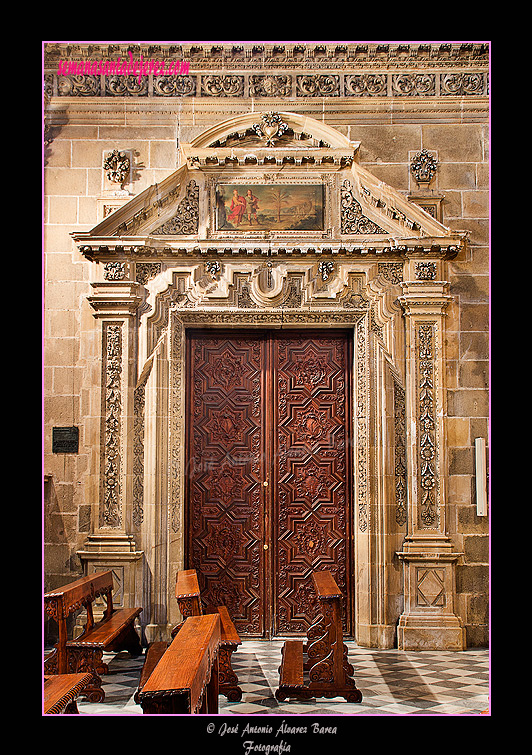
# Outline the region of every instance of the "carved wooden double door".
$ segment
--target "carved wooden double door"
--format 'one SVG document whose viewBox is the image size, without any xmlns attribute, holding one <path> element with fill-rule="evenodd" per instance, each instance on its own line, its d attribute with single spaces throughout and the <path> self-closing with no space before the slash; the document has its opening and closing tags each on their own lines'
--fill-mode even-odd
<svg viewBox="0 0 532 755">
<path fill-rule="evenodd" d="M 345 632 L 349 632 L 352 612 L 351 481 L 350 434 L 351 396 L 351 341 L 348 333 L 332 330 L 326 332 L 294 331 L 220 332 L 214 330 L 188 333 L 187 448 L 187 541 L 186 566 L 197 570 L 204 601 L 212 605 L 225 604 L 240 634 L 267 637 L 305 634 L 313 619 L 315 598 L 311 571 L 330 570 L 344 595 Z"/>
</svg>

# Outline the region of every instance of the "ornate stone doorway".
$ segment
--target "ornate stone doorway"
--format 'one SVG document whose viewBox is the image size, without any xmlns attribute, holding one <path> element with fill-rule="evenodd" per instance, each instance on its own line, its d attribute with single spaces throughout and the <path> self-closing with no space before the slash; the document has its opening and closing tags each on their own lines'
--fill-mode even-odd
<svg viewBox="0 0 532 755">
<path fill-rule="evenodd" d="M 447 265 L 465 242 L 464 233 L 452 231 L 357 164 L 358 145 L 330 127 L 294 113 L 247 113 L 213 127 L 182 148 L 183 164 L 162 183 L 145 190 L 90 231 L 72 234 L 81 254 L 93 263 L 89 305 L 100 324 L 98 364 L 101 382 L 91 385 L 90 405 L 99 408 L 86 434 L 98 424 L 100 441 L 93 466 L 93 529 L 80 556 L 89 571 L 100 565 L 123 568 L 126 600 L 142 606 L 147 640 L 165 635 L 180 618 L 174 598 L 175 574 L 189 559 L 210 567 L 231 544 L 221 517 L 209 519 L 194 498 L 202 488 L 229 493 L 222 465 L 191 489 L 188 466 L 196 451 L 193 437 L 187 441 L 187 372 L 195 390 L 194 359 L 211 368 L 224 351 L 215 346 L 210 357 L 200 350 L 187 360 L 188 330 L 207 328 L 216 340 L 217 329 L 253 329 L 253 338 L 266 349 L 266 362 L 289 375 L 293 365 L 284 364 L 280 348 L 292 338 L 308 340 L 315 364 L 331 368 L 310 336 L 309 329 L 325 329 L 333 341 L 345 328 L 352 332 L 352 357 L 343 377 L 353 396 L 344 406 L 352 424 L 339 425 L 352 441 L 352 469 L 346 454 L 347 486 L 342 493 L 337 469 L 327 468 L 330 490 L 338 492 L 337 512 L 346 509 L 346 523 L 334 525 L 345 568 L 346 615 L 358 643 L 370 647 L 462 649 L 464 631 L 456 611 L 455 568 L 458 557 L 447 531 L 448 510 L 445 408 L 445 310 L 449 301 Z M 247 537 L 254 556 L 283 572 L 281 556 L 306 566 L 312 549 L 330 550 L 329 535 L 312 509 L 302 510 L 276 536 L 269 523 L 265 539 Z M 293 413 L 275 415 L 292 397 L 281 395 L 282 378 L 269 368 L 259 403 L 270 401 L 270 427 L 277 428 L 277 447 L 248 429 L 271 457 L 285 458 L 280 438 L 288 443 L 290 427 L 301 436 L 300 451 L 320 428 L 323 406 L 294 401 Z M 304 584 L 290 586 L 276 582 L 276 608 L 252 627 L 255 633 L 296 632 L 308 619 L 294 610 L 295 594 L 302 600 Z M 223 403 L 232 388 L 226 368 L 226 393 L 218 391 L 218 405 L 228 409 L 225 418 L 198 409 L 198 432 L 222 445 L 224 434 L 237 433 L 241 415 L 253 411 L 253 385 L 248 385 L 249 403 Z M 286 470 L 299 497 L 292 501 L 305 505 L 305 489 L 320 492 L 320 472 L 305 484 L 297 456 L 287 457 L 286 469 L 276 469 L 280 491 Z M 261 199 L 260 229 L 252 220 L 229 228 L 234 194 Z M 279 498 L 258 510 L 264 522 L 265 513 L 281 527 L 286 508 Z M 251 481 L 242 478 L 239 484 L 256 497 L 268 470 L 259 469 Z M 198 531 L 203 555 L 195 555 L 189 534 Z M 323 465 L 325 456 L 315 457 L 311 446 L 308 464 Z M 242 625 L 253 621 L 253 595 Z M 245 525 L 232 511 L 235 530 Z M 331 500 L 318 498 L 322 513 Z M 234 545 L 245 557 L 241 537 Z M 207 392 L 213 387 L 204 382 L 198 389 Z"/>
<path fill-rule="evenodd" d="M 253 331 L 244 333 L 203 331 L 187 333 L 187 426 L 186 493 L 187 509 L 185 563 L 197 570 L 206 603 L 227 605 L 239 633 L 264 637 L 304 634 L 312 622 L 315 598 L 311 578 L 312 570 L 331 570 L 344 595 L 345 630 L 350 631 L 352 586 L 351 387 L 350 375 L 352 332 Z"/>
</svg>

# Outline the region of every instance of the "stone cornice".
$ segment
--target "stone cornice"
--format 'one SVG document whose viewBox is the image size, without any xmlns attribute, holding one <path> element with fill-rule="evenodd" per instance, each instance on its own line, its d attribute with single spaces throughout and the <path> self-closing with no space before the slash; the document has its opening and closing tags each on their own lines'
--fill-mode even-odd
<svg viewBox="0 0 532 755">
<path fill-rule="evenodd" d="M 85 234 L 72 234 L 79 251 L 87 260 L 97 262 L 141 260 L 173 260 L 186 258 L 190 259 L 223 256 L 235 259 L 251 256 L 257 257 L 270 256 L 291 258 L 313 256 L 339 256 L 368 258 L 385 256 L 403 259 L 414 257 L 434 259 L 454 259 L 462 247 L 464 240 L 459 234 L 454 238 L 401 240 L 401 244 L 394 244 L 392 239 L 367 240 L 357 243 L 340 241 L 316 243 L 310 242 L 297 244 L 291 241 L 284 243 L 278 240 L 270 242 L 258 241 L 243 241 L 237 245 L 222 241 L 203 240 L 185 241 L 176 240 L 164 245 L 157 245 L 152 237 L 106 237 L 98 238 Z"/>
<path fill-rule="evenodd" d="M 235 43 L 197 42 L 177 44 L 87 43 L 57 43 L 51 42 L 44 45 L 44 60 L 46 69 L 52 69 L 57 66 L 59 60 L 113 59 L 128 57 L 129 51 L 134 56 L 157 60 L 188 60 L 192 70 L 238 68 L 268 69 L 285 68 L 341 69 L 348 66 L 354 68 L 370 65 L 374 68 L 407 66 L 411 68 L 417 68 L 473 66 L 487 68 L 489 60 L 489 42 L 393 43 L 337 42 L 325 43 L 279 42 Z"/>
</svg>

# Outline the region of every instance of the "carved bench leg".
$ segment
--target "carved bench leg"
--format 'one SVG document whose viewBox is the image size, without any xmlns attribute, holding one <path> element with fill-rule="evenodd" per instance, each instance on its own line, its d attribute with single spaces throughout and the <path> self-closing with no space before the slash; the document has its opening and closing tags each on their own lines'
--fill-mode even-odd
<svg viewBox="0 0 532 755">
<path fill-rule="evenodd" d="M 220 648 L 219 655 L 219 692 L 225 696 L 229 702 L 237 702 L 241 700 L 242 696 L 242 691 L 238 684 L 238 678 L 231 665 L 231 655 L 237 649 L 237 645 L 225 645 Z"/>
<path fill-rule="evenodd" d="M 103 653 L 103 649 L 101 648 L 86 646 L 88 647 L 67 647 L 69 673 L 90 673 L 92 678 L 90 683 L 86 686 L 80 694 L 80 697 L 85 699 L 90 702 L 102 702 L 105 698 L 105 693 L 102 688 L 102 682 L 101 675 L 108 674 L 108 665 L 102 661 Z"/>
<path fill-rule="evenodd" d="M 143 651 L 139 636 L 133 625 L 131 624 L 120 640 L 120 649 L 126 650 L 134 657 L 141 655 Z"/>
</svg>

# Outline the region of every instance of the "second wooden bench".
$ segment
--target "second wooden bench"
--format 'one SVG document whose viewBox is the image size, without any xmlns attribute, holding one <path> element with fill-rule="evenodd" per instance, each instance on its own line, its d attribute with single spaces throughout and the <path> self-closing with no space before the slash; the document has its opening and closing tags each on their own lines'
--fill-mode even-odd
<svg viewBox="0 0 532 755">
<path fill-rule="evenodd" d="M 302 699 L 343 696 L 349 702 L 361 702 L 362 694 L 357 688 L 353 677 L 354 669 L 347 661 L 348 650 L 343 640 L 341 603 L 342 595 L 331 573 L 327 571 L 313 573 L 313 580 L 321 611 L 307 633 L 307 642 L 296 640 L 289 640 L 283 645 L 279 687 L 276 692 L 276 698 L 281 701 L 291 697 Z"/>
<path fill-rule="evenodd" d="M 220 617 L 215 614 L 187 618 L 171 643 L 156 643 L 162 652 L 157 659 L 152 653 L 153 668 L 146 669 L 134 699 L 141 705 L 144 714 L 177 714 L 218 713 L 218 658 L 221 640 Z"/>
<path fill-rule="evenodd" d="M 44 670 L 46 675 L 89 672 L 92 677 L 92 682 L 83 689 L 82 695 L 92 702 L 104 701 L 105 694 L 102 688 L 101 674 L 108 674 L 108 668 L 102 659 L 104 652 L 127 650 L 134 656 L 142 654 L 142 646 L 134 625 L 137 618 L 142 611 L 141 607 L 116 609 L 113 605 L 113 572 L 109 570 L 88 575 L 44 595 L 44 605 L 46 613 L 57 621 L 59 633 L 59 640 L 51 654 L 45 659 Z M 67 618 L 81 607 L 86 609 L 86 624 L 81 634 L 77 638 L 67 639 Z M 103 596 L 107 604 L 102 620 L 94 621 L 93 603 L 98 596 Z"/>
<path fill-rule="evenodd" d="M 241 644 L 241 640 L 225 606 L 219 606 L 207 609 L 209 613 L 216 611 L 220 617 L 221 625 L 221 640 L 219 664 L 219 691 L 231 702 L 241 701 L 242 691 L 238 684 L 238 678 L 232 667 L 232 654 Z M 177 572 L 175 594 L 181 614 L 185 618 L 204 614 L 196 570 L 192 569 Z M 173 637 L 179 632 L 180 624 L 172 632 Z"/>
</svg>

